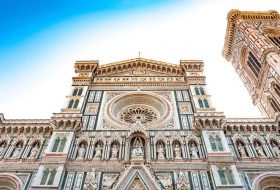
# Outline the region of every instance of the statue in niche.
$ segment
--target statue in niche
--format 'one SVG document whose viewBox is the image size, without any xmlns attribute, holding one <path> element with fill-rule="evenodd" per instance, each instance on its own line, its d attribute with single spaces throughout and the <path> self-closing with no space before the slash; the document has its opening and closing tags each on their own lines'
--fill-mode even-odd
<svg viewBox="0 0 280 190">
<path fill-rule="evenodd" d="M 117 159 L 118 158 L 118 154 L 119 148 L 117 144 L 115 142 L 112 147 L 112 159 Z"/>
<path fill-rule="evenodd" d="M 98 143 L 95 149 L 95 153 L 94 158 L 101 158 L 102 154 L 102 148 L 100 144 Z"/>
<path fill-rule="evenodd" d="M 165 160 L 165 151 L 163 146 L 162 143 L 159 143 L 157 148 L 158 158 L 160 160 Z"/>
<path fill-rule="evenodd" d="M 143 145 L 142 141 L 140 137 L 136 137 L 135 141 L 134 142 L 132 152 L 132 156 L 141 157 L 143 157 L 144 153 L 143 149 Z"/>
<path fill-rule="evenodd" d="M 85 144 L 83 143 L 81 143 L 78 149 L 78 154 L 77 158 L 79 159 L 83 159 L 86 153 L 86 151 Z"/>
<path fill-rule="evenodd" d="M 259 157 L 266 157 L 266 156 L 262 147 L 261 145 L 260 147 L 258 143 L 256 143 L 255 146 L 256 153 L 257 153 Z"/>
<path fill-rule="evenodd" d="M 39 148 L 37 143 L 34 143 L 33 147 L 30 152 L 29 158 L 34 159 L 36 158 L 39 152 Z"/>
<path fill-rule="evenodd" d="M 20 143 L 18 143 L 15 147 L 13 154 L 11 158 L 18 158 L 20 155 L 22 147 L 22 144 Z"/>
<path fill-rule="evenodd" d="M 5 143 L 2 143 L 0 146 L 0 155 L 1 157 L 4 153 L 5 149 Z"/>
<path fill-rule="evenodd" d="M 247 156 L 245 146 L 244 146 L 240 143 L 239 143 L 237 148 L 239 153 L 242 158 L 246 158 Z"/>
<path fill-rule="evenodd" d="M 181 159 L 182 158 L 181 153 L 181 149 L 178 143 L 175 143 L 174 148 L 175 155 L 175 159 Z"/>
<path fill-rule="evenodd" d="M 277 143 L 275 142 L 273 142 L 272 145 L 272 149 L 273 149 L 276 156 L 279 156 L 280 155 L 280 151 Z"/>
<path fill-rule="evenodd" d="M 190 149 L 191 157 L 194 158 L 198 158 L 199 157 L 198 154 L 198 148 L 197 148 L 195 143 L 192 143 Z"/>
<path fill-rule="evenodd" d="M 176 187 L 177 190 L 190 190 L 190 184 L 187 176 L 181 171 L 180 171 L 177 182 Z"/>
</svg>

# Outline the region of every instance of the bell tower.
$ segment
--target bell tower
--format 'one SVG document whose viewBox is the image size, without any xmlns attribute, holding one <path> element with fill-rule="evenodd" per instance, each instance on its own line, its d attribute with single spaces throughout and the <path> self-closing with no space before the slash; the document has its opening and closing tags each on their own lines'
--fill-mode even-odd
<svg viewBox="0 0 280 190">
<path fill-rule="evenodd" d="M 277 11 L 257 12 L 233 10 L 228 13 L 227 21 L 228 20 L 224 46 L 222 53 L 226 60 L 231 62 L 236 71 L 245 85 L 252 98 L 253 104 L 257 106 L 264 117 L 274 117 L 276 112 L 280 112 L 280 34 L 280 16 Z"/>
</svg>

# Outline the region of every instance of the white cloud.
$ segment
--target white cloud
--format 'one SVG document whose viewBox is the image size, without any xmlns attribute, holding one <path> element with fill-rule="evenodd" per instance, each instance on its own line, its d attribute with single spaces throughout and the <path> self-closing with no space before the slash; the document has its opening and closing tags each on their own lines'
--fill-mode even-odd
<svg viewBox="0 0 280 190">
<path fill-rule="evenodd" d="M 13 76 L 3 79 L 5 91 L 0 93 L 0 99 L 1 111 L 9 118 L 49 118 L 53 112 L 58 112 L 62 106 L 71 84 L 71 77 L 74 73 L 73 65 L 75 60 L 92 59 L 99 59 L 101 64 L 137 57 L 137 52 L 141 51 L 143 57 L 179 64 L 179 59 L 203 59 L 205 63 L 205 73 L 207 77 L 207 84 L 217 111 L 224 111 L 228 117 L 260 117 L 259 113 L 253 105 L 248 93 L 232 67 L 221 55 L 226 27 L 226 16 L 231 9 L 250 10 L 270 10 L 280 5 L 273 0 L 261 1 L 202 1 L 190 5 L 183 2 L 178 6 L 161 7 L 157 9 L 141 10 L 133 12 L 110 16 L 103 20 L 96 21 L 96 15 L 88 15 L 46 31 L 38 36 L 36 40 L 31 41 L 25 46 L 34 46 L 40 54 L 36 57 L 36 49 L 26 62 L 41 63 L 29 65 L 28 69 L 16 71 L 17 79 Z M 50 43 L 42 45 L 42 41 Z"/>
</svg>

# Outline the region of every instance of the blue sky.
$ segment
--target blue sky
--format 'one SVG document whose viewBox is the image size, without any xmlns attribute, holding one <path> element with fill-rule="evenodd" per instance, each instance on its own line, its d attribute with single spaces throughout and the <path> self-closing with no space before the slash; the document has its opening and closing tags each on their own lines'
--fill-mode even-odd
<svg viewBox="0 0 280 190">
<path fill-rule="evenodd" d="M 13 46 L 29 38 L 33 35 L 59 23 L 84 15 L 94 13 L 97 15 L 103 13 L 112 14 L 118 11 L 128 11 L 155 6 L 160 6 L 169 2 L 168 0 L 101 0 L 74 0 L 70 1 L 66 0 L 47 0 L 43 1 L 29 0 L 24 1 L 18 0 L 0 0 L 0 22 L 1 26 L 0 35 L 0 47 L 2 50 Z"/>
<path fill-rule="evenodd" d="M 253 105 L 247 92 L 231 65 L 221 56 L 226 26 L 226 15 L 231 9 L 250 10 L 270 10 L 280 7 L 280 2 L 273 0 L 244 0 L 195 0 L 104 0 L 100 1 L 92 0 L 73 0 L 69 1 L 63 0 L 57 1 L 53 0 L 43 1 L 27 0 L 23 1 L 15 0 L 0 0 L 0 85 L 1 89 L 0 94 L 0 113 L 3 112 L 7 118 L 49 118 L 53 112 L 59 112 L 64 105 L 65 97 L 69 92 L 74 72 L 73 65 L 76 60 L 83 60 L 98 59 L 101 64 L 137 57 L 140 50 L 143 57 L 178 64 L 180 59 L 203 59 L 205 63 L 205 74 L 207 78 L 207 84 L 217 111 L 224 111 L 228 117 L 260 117 L 259 113 Z M 236 94 L 240 95 L 238 102 L 226 100 L 236 98 Z M 230 84 L 220 89 L 222 77 L 224 83 Z"/>
</svg>

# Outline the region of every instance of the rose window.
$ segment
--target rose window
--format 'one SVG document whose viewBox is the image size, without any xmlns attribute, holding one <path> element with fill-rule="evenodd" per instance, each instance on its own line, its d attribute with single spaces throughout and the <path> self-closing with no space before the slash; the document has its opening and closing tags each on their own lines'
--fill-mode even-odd
<svg viewBox="0 0 280 190">
<path fill-rule="evenodd" d="M 172 118 L 172 105 L 163 97 L 157 94 L 150 92 L 129 92 L 116 96 L 110 100 L 105 108 L 106 117 L 106 121 L 116 127 L 129 129 L 133 124 L 138 123 L 144 124 L 146 128 L 155 128 L 162 125 Z"/>
<path fill-rule="evenodd" d="M 119 117 L 121 121 L 129 123 L 135 123 L 138 121 L 143 124 L 149 123 L 155 121 L 159 118 L 158 114 L 153 110 L 146 107 L 133 107 L 135 108 L 130 108 L 126 109 L 120 113 L 120 117 Z"/>
</svg>

